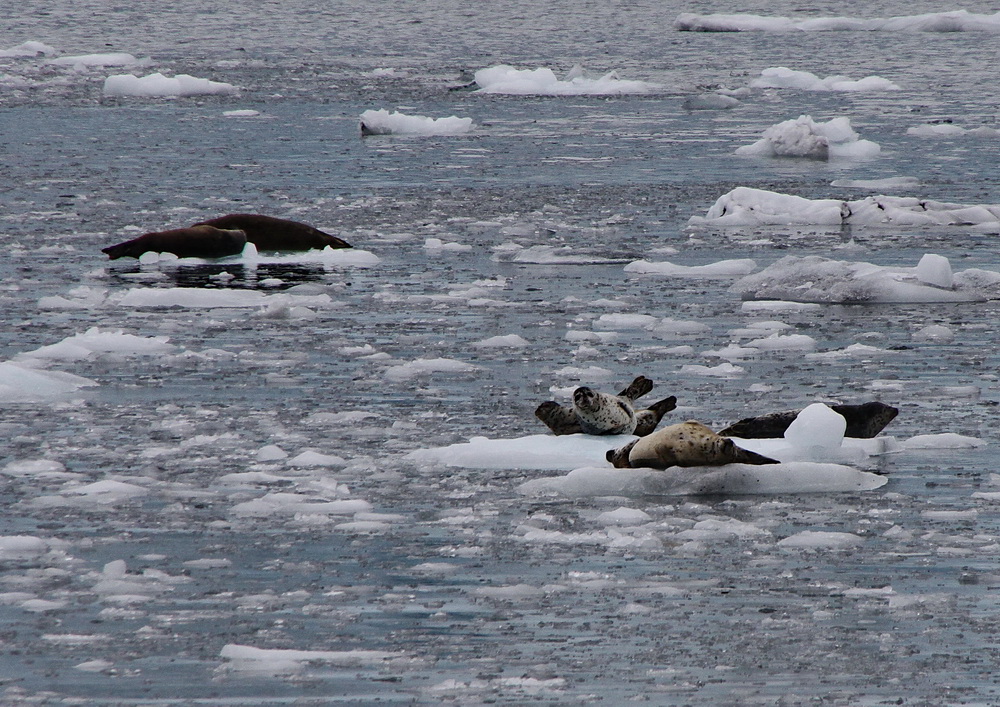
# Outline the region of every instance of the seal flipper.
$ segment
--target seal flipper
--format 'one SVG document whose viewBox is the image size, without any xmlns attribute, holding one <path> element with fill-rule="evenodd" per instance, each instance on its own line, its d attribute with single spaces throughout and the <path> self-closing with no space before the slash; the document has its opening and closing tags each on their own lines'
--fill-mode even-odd
<svg viewBox="0 0 1000 707">
<path fill-rule="evenodd" d="M 619 397 L 623 397 L 633 401 L 646 394 L 652 390 L 653 386 L 653 382 L 644 376 L 639 375 L 627 387 L 618 394 Z"/>
<path fill-rule="evenodd" d="M 676 408 L 676 396 L 671 396 L 653 404 L 647 409 L 636 411 L 637 424 L 634 433 L 641 438 L 653 432 L 665 414 Z"/>
<path fill-rule="evenodd" d="M 553 401 L 548 401 L 539 405 L 535 411 L 535 416 L 540 420 L 556 435 L 566 435 L 584 432 L 574 411 Z"/>
<path fill-rule="evenodd" d="M 755 465 L 778 464 L 781 462 L 740 447 L 727 438 L 726 448 L 731 446 L 732 459 L 729 463 L 739 463 Z"/>
<path fill-rule="evenodd" d="M 629 458 L 630 452 L 638 440 L 635 440 L 620 448 L 606 451 L 606 460 L 610 462 L 616 468 L 631 468 L 631 464 Z"/>
</svg>

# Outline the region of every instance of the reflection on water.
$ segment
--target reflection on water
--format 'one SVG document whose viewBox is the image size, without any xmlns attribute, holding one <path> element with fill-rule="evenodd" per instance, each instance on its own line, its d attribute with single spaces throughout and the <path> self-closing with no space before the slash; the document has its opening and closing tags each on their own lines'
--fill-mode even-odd
<svg viewBox="0 0 1000 707">
<path fill-rule="evenodd" d="M 206 263 L 178 265 L 172 268 L 149 267 L 137 263 L 133 266 L 124 268 L 116 266 L 109 272 L 111 278 L 122 282 L 150 285 L 161 284 L 180 287 L 212 289 L 263 289 L 280 291 L 302 284 L 323 281 L 327 271 L 322 265 L 297 263 L 264 263 L 253 265 L 238 263 Z"/>
</svg>

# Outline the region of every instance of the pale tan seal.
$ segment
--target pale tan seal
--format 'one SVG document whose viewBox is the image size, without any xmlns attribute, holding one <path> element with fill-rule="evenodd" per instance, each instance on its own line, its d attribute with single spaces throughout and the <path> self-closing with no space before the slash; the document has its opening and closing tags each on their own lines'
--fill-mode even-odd
<svg viewBox="0 0 1000 707">
<path fill-rule="evenodd" d="M 690 420 L 683 423 L 671 425 L 630 443 L 618 449 L 608 451 L 605 458 L 617 468 L 645 468 L 664 469 L 675 466 L 685 467 L 698 466 L 718 466 L 731 463 L 739 463 L 760 465 L 780 462 L 739 447 L 731 439 L 718 435 L 702 423 Z"/>
<path fill-rule="evenodd" d="M 574 392 L 572 406 L 564 406 L 554 401 L 548 401 L 538 406 L 534 414 L 556 435 L 582 433 L 596 435 L 634 434 L 644 436 L 652 432 L 665 414 L 676 407 L 676 398 L 672 396 L 658 402 L 646 409 L 635 410 L 634 401 L 649 392 L 653 386 L 652 380 L 640 375 L 627 387 L 617 395 L 602 393 L 585 386 L 577 388 Z"/>
</svg>

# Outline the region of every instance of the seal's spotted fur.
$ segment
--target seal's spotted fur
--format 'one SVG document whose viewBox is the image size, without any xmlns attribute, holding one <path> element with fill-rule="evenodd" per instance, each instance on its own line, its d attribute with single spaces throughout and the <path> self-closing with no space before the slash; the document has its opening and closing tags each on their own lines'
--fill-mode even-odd
<svg viewBox="0 0 1000 707">
<path fill-rule="evenodd" d="M 717 466 L 732 463 L 754 464 L 759 465 L 780 463 L 772 459 L 736 446 L 732 440 L 717 434 L 703 424 L 693 420 L 678 424 L 671 425 L 618 449 L 607 451 L 606 458 L 617 468 L 645 468 L 664 469 L 674 466 L 686 467 L 697 466 Z"/>
<path fill-rule="evenodd" d="M 553 401 L 542 403 L 535 411 L 536 416 L 557 435 L 580 433 L 600 435 L 634 434 L 644 436 L 652 432 L 665 414 L 676 407 L 676 398 L 672 396 L 656 403 L 647 409 L 635 410 L 633 401 L 649 392 L 653 386 L 652 380 L 640 375 L 616 396 L 595 391 L 585 386 L 578 388 L 574 391 L 572 407 L 563 406 Z"/>
</svg>

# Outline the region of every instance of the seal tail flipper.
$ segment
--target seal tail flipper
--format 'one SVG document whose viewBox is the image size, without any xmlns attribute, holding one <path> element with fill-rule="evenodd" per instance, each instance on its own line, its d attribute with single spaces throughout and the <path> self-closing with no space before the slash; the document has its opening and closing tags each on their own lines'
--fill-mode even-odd
<svg viewBox="0 0 1000 707">
<path fill-rule="evenodd" d="M 637 440 L 635 440 L 620 448 L 608 450 L 606 453 L 606 460 L 610 462 L 615 468 L 631 468 L 631 464 L 629 459 L 629 455 Z"/>
<path fill-rule="evenodd" d="M 637 424 L 634 433 L 641 438 L 653 432 L 665 414 L 676 408 L 676 396 L 671 396 L 655 403 L 647 409 L 636 411 Z"/>
<path fill-rule="evenodd" d="M 633 401 L 646 394 L 653 388 L 653 382 L 644 376 L 639 375 L 626 388 L 619 393 L 619 397 L 623 397 Z"/>
<path fill-rule="evenodd" d="M 739 447 L 734 444 L 733 447 L 734 457 L 733 462 L 746 464 L 757 465 L 776 464 L 780 463 L 779 461 Z"/>
<path fill-rule="evenodd" d="M 539 405 L 535 411 L 535 416 L 540 420 L 556 435 L 565 435 L 579 433 L 583 431 L 576 414 L 572 410 L 553 401 L 548 401 Z"/>
</svg>

